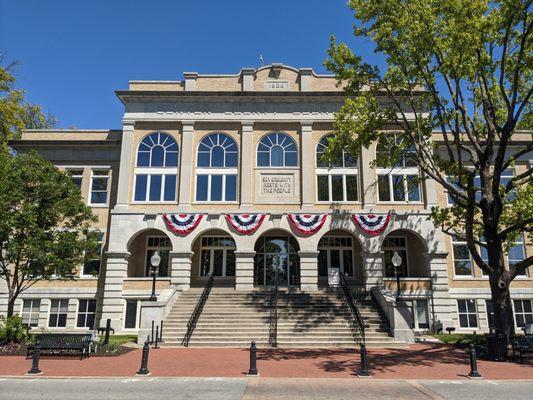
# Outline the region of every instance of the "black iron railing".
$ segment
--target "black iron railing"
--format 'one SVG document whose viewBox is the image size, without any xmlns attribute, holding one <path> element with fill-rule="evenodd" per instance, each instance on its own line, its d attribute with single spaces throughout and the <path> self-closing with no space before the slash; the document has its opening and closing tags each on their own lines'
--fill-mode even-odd
<svg viewBox="0 0 533 400">
<path fill-rule="evenodd" d="M 278 290 L 277 273 L 276 275 L 275 284 L 271 291 L 270 312 L 269 323 L 270 321 L 269 330 L 269 344 L 273 347 L 277 347 L 277 331 L 278 313 L 277 306 L 278 294 Z"/>
<path fill-rule="evenodd" d="M 348 283 L 345 274 L 340 270 L 340 288 L 342 291 L 347 305 L 350 310 L 352 318 L 351 319 L 351 326 L 354 337 L 360 344 L 365 344 L 365 326 L 364 321 L 360 312 L 358 308 L 352 292 L 348 285 Z"/>
<path fill-rule="evenodd" d="M 198 320 L 201 314 L 210 292 L 213 285 L 214 276 L 212 272 L 211 274 L 194 310 L 187 324 L 187 331 L 181 342 L 182 346 L 188 347 L 189 342 L 196 326 Z"/>
</svg>

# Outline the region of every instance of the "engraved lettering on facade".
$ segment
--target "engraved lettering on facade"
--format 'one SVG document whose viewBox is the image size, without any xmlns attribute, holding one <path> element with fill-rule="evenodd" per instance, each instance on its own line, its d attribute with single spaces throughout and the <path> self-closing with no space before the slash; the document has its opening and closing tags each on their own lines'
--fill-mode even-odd
<svg viewBox="0 0 533 400">
<path fill-rule="evenodd" d="M 276 176 L 268 175 L 270 176 L 261 176 L 261 194 L 266 195 L 289 195 L 289 196 L 293 194 L 293 176 L 284 175 Z"/>
</svg>

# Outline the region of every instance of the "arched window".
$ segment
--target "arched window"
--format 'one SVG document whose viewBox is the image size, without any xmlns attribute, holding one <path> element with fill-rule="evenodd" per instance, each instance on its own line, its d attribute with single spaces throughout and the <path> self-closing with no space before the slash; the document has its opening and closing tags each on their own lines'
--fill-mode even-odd
<svg viewBox="0 0 533 400">
<path fill-rule="evenodd" d="M 208 135 L 202 139 L 198 147 L 196 175 L 196 201 L 207 202 L 224 202 L 237 200 L 237 184 L 238 148 L 235 140 L 228 135 L 221 133 L 214 133 Z"/>
<path fill-rule="evenodd" d="M 178 161 L 178 146 L 175 140 L 169 135 L 165 133 L 154 132 L 144 138 L 139 145 L 137 155 L 137 167 L 177 167 Z"/>
<path fill-rule="evenodd" d="M 297 166 L 298 160 L 296 144 L 292 138 L 286 134 L 282 133 L 271 133 L 262 138 L 258 146 L 257 155 L 257 165 L 260 167 L 293 167 Z"/>
<path fill-rule="evenodd" d="M 158 132 L 154 132 L 143 138 L 138 147 L 135 174 L 134 202 L 174 202 L 176 198 L 178 155 L 178 146 L 174 138 L 166 133 Z"/>
<path fill-rule="evenodd" d="M 358 201 L 358 179 L 357 158 L 350 154 L 344 150 L 330 163 L 325 162 L 322 158 L 324 152 L 328 146 L 328 140 L 333 135 L 326 135 L 320 139 L 317 145 L 316 152 L 316 162 L 317 166 L 316 170 L 317 178 L 317 200 L 320 202 L 353 202 Z"/>
</svg>

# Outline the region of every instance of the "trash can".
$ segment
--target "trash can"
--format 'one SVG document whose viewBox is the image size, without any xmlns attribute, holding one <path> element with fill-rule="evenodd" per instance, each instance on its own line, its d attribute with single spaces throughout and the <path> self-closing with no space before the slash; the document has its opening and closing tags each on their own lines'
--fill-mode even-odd
<svg viewBox="0 0 533 400">
<path fill-rule="evenodd" d="M 504 334 L 489 333 L 487 336 L 487 344 L 488 356 L 489 360 L 493 361 L 506 362 L 507 360 L 507 336 Z"/>
</svg>

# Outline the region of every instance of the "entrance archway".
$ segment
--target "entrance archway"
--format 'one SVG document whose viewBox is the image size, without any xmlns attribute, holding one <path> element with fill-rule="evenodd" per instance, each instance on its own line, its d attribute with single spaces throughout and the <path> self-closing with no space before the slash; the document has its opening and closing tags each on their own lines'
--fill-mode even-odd
<svg viewBox="0 0 533 400">
<path fill-rule="evenodd" d="M 279 286 L 296 287 L 300 285 L 300 262 L 298 253 L 299 247 L 296 239 L 290 234 L 284 231 L 279 230 L 275 230 L 266 233 L 257 240 L 255 247 L 256 254 L 254 260 L 254 284 L 257 286 L 273 286 L 276 282 L 276 278 Z"/>
</svg>

